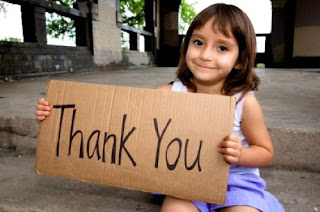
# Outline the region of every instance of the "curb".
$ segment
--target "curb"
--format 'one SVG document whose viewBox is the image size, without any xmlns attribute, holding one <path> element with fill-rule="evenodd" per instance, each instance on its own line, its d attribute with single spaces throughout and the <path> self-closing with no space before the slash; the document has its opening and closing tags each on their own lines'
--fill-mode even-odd
<svg viewBox="0 0 320 212">
<path fill-rule="evenodd" d="M 320 172 L 320 154 L 320 132 L 311 132 L 295 130 L 279 129 L 269 129 L 268 130 L 273 141 L 275 152 L 274 161 L 272 167 L 277 169 L 302 170 L 316 172 Z M 30 118 L 9 117 L 7 118 L 0 118 L 0 148 L 14 150 L 20 153 L 35 152 L 36 148 L 39 127 L 39 123 L 34 119 Z"/>
</svg>

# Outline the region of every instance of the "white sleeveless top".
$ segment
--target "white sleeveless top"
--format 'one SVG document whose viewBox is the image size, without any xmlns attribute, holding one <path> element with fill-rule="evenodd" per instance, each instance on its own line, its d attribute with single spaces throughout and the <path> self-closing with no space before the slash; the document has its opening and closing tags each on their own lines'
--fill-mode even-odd
<svg viewBox="0 0 320 212">
<path fill-rule="evenodd" d="M 242 130 L 241 129 L 241 123 L 242 115 L 243 103 L 245 98 L 242 98 L 237 104 L 235 109 L 235 113 L 233 129 L 233 134 L 237 136 L 241 139 L 243 147 L 248 147 L 249 145 L 246 139 L 243 134 Z M 259 170 L 259 168 L 244 167 L 236 165 L 230 165 L 230 173 L 245 174 L 250 173 L 255 174 L 259 176 L 260 175 Z M 180 92 L 187 92 L 187 87 L 180 81 L 175 81 L 172 86 L 171 90 L 173 91 Z M 241 96 L 242 92 L 240 92 L 236 94 L 233 96 L 238 100 Z M 253 94 L 253 91 L 249 92 Z"/>
</svg>

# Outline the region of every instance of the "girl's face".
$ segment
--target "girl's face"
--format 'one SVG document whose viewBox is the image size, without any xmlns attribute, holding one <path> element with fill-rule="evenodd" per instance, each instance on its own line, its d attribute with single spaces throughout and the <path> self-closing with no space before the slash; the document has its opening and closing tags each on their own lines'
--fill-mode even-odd
<svg viewBox="0 0 320 212">
<path fill-rule="evenodd" d="M 233 68 L 238 68 L 237 59 L 238 59 L 239 51 L 238 44 L 232 33 L 229 33 L 232 37 L 227 37 L 216 30 L 216 32 L 212 29 L 212 25 L 213 19 L 210 19 L 202 28 L 194 30 L 188 45 L 188 49 L 186 53 L 186 63 L 189 69 L 194 76 L 192 80 L 196 87 L 203 85 L 216 87 L 216 90 L 220 91 L 226 78 Z"/>
</svg>

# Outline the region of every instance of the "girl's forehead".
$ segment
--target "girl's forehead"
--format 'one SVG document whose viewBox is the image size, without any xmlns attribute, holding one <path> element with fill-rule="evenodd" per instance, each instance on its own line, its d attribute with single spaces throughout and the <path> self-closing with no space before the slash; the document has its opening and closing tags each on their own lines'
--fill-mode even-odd
<svg viewBox="0 0 320 212">
<path fill-rule="evenodd" d="M 229 24 L 224 21 L 220 21 L 220 20 L 213 17 L 209 19 L 201 24 L 199 24 L 197 28 L 196 26 L 192 34 L 195 32 L 200 32 L 206 30 L 211 30 L 216 34 L 221 34 L 229 38 L 232 37 L 233 37 L 233 35 L 230 24 Z"/>
</svg>

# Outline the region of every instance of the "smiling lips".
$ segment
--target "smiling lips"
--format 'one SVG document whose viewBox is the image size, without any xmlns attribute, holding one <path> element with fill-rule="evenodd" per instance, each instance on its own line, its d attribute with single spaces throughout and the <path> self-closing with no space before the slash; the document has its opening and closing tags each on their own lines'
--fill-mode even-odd
<svg viewBox="0 0 320 212">
<path fill-rule="evenodd" d="M 204 69 L 215 69 L 215 67 L 213 67 L 201 64 L 196 63 L 197 66 Z"/>
</svg>

